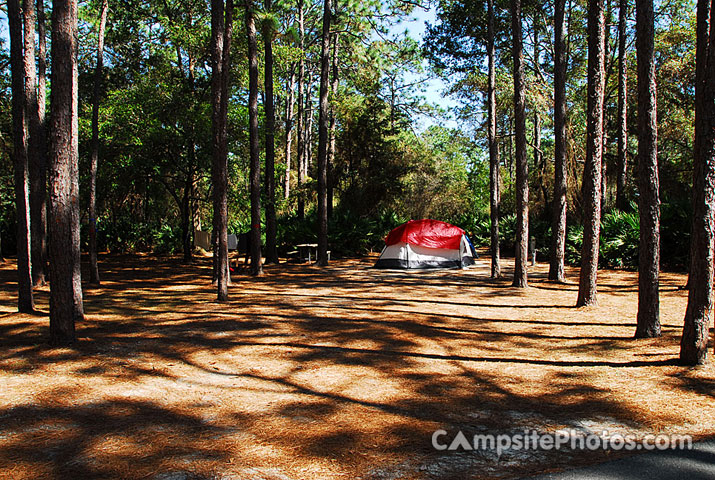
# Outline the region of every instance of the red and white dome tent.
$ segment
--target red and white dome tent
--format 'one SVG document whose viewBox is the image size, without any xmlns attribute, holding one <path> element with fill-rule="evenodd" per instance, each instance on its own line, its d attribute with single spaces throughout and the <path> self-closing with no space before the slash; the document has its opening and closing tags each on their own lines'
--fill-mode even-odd
<svg viewBox="0 0 715 480">
<path fill-rule="evenodd" d="M 374 268 L 393 269 L 462 268 L 474 264 L 476 253 L 464 230 L 448 223 L 429 219 L 412 220 L 392 230 L 385 240 L 386 245 L 376 263 Z"/>
</svg>

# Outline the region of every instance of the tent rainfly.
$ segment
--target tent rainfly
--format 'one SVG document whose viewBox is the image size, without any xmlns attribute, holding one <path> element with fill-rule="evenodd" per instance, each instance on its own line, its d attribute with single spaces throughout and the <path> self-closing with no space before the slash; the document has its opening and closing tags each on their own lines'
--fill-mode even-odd
<svg viewBox="0 0 715 480">
<path fill-rule="evenodd" d="M 476 253 L 464 230 L 460 228 L 444 222 L 427 219 L 412 220 L 392 230 L 385 240 L 386 244 L 374 268 L 391 269 L 463 268 L 473 264 Z"/>
</svg>

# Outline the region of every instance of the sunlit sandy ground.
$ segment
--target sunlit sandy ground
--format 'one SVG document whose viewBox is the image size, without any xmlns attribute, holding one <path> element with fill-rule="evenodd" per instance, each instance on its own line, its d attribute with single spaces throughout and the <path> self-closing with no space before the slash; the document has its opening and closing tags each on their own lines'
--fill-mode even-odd
<svg viewBox="0 0 715 480">
<path fill-rule="evenodd" d="M 576 310 L 578 270 L 568 270 L 567 285 L 548 283 L 546 263 L 530 270 L 530 289 L 511 289 L 509 279 L 490 281 L 488 259 L 484 256 L 473 269 L 414 273 L 371 270 L 375 258 L 333 261 L 328 269 L 296 264 L 269 266 L 261 279 L 235 274 L 228 304 L 217 304 L 210 280 L 210 258 L 185 267 L 177 259 L 146 256 L 102 256 L 102 288 L 85 287 L 86 320 L 78 328 L 79 341 L 73 349 L 48 347 L 48 288 L 39 291 L 37 316 L 15 314 L 15 264 L 0 265 L 0 477 L 18 479 L 143 478 L 156 479 L 429 479 L 506 478 L 600 461 L 628 453 L 596 451 L 507 451 L 499 457 L 492 451 L 436 452 L 430 439 L 434 431 L 501 434 L 533 429 L 544 433 L 567 427 L 589 432 L 715 434 L 715 370 L 711 365 L 694 370 L 675 365 L 687 295 L 684 275 L 663 273 L 661 292 L 662 339 L 633 341 L 637 303 L 637 273 L 600 271 L 599 306 Z"/>
</svg>

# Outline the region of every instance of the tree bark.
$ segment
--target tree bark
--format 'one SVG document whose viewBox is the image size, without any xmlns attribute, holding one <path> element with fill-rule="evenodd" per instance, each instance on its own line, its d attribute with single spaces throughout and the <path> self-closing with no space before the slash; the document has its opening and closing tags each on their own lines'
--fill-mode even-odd
<svg viewBox="0 0 715 480">
<path fill-rule="evenodd" d="M 18 302 L 18 310 L 22 313 L 30 313 L 34 311 L 34 302 L 32 286 L 31 266 L 29 188 L 27 133 L 27 100 L 25 90 L 25 69 L 23 55 L 23 23 L 18 0 L 7 0 L 10 41 L 10 50 L 12 94 L 13 154 L 15 189 L 15 199 L 17 216 Z"/>
<path fill-rule="evenodd" d="M 526 147 L 525 91 L 523 58 L 521 0 L 512 0 L 512 23 L 514 75 L 515 138 L 516 190 L 516 199 L 517 219 L 515 249 L 515 264 L 513 286 L 523 288 L 528 287 L 527 270 L 529 234 L 529 202 L 528 167 Z"/>
<path fill-rule="evenodd" d="M 597 275 L 599 247 L 601 201 L 601 177 L 603 130 L 604 69 L 604 44 L 605 40 L 603 0 L 594 0 L 589 2 L 588 15 L 588 56 L 587 140 L 586 160 L 583 177 L 584 227 L 579 288 L 577 306 L 593 305 L 597 303 Z"/>
<path fill-rule="evenodd" d="M 640 215 L 639 275 L 637 327 L 635 334 L 635 338 L 647 338 L 661 336 L 661 328 L 659 316 L 659 269 L 660 247 L 660 209 L 657 149 L 656 77 L 654 51 L 654 23 L 653 0 L 636 0 L 636 12 L 638 106 L 638 130 L 639 209 Z"/>
<path fill-rule="evenodd" d="M 33 280 L 36 285 L 47 283 L 47 165 L 48 161 L 47 140 L 47 120 L 46 115 L 47 93 L 47 32 L 45 26 L 45 9 L 44 0 L 37 0 L 37 33 L 38 37 L 37 48 L 37 116 L 39 124 L 36 136 L 40 154 L 36 158 L 38 163 L 30 168 L 30 225 L 32 232 L 34 257 L 32 261 Z"/>
<path fill-rule="evenodd" d="M 26 119 L 29 129 L 28 143 L 29 191 L 31 243 L 31 263 L 33 286 L 45 285 L 47 264 L 46 249 L 46 195 L 47 173 L 47 153 L 44 126 L 44 91 L 42 101 L 42 114 L 40 110 L 37 84 L 35 48 L 35 24 L 36 18 L 34 0 L 24 0 L 23 16 L 24 22 L 24 65 L 26 104 Z M 44 62 L 40 60 L 43 82 L 42 89 L 44 89 Z M 44 36 L 44 10 L 42 10 L 42 33 Z M 43 44 L 40 54 L 45 55 L 45 49 Z"/>
<path fill-rule="evenodd" d="M 230 281 L 230 272 L 228 262 L 227 219 L 228 159 L 227 136 L 228 91 L 233 4 L 232 0 L 228 0 L 224 8 L 224 0 L 212 0 L 211 8 L 212 24 L 212 98 L 213 108 L 212 115 L 213 137 L 213 180 L 214 196 L 213 200 L 214 254 L 215 277 L 217 282 L 217 300 L 221 302 L 228 300 L 228 285 Z"/>
<path fill-rule="evenodd" d="M 299 44 L 300 54 L 298 80 L 297 140 L 297 159 L 298 181 L 298 218 L 303 220 L 305 213 L 305 209 L 304 194 L 301 188 L 305 182 L 305 142 L 304 116 L 305 104 L 304 96 L 305 70 L 305 36 L 304 13 L 304 7 L 303 0 L 298 0 L 298 12 Z"/>
<path fill-rule="evenodd" d="M 272 49 L 273 33 L 269 22 L 264 22 L 263 29 L 265 67 L 264 72 L 264 81 L 265 91 L 264 95 L 265 125 L 265 157 L 266 171 L 265 175 L 266 189 L 266 204 L 265 208 L 266 224 L 266 263 L 279 263 L 276 242 L 277 230 L 275 204 L 275 115 L 273 89 L 273 54 Z M 265 0 L 265 12 L 271 12 L 271 0 Z"/>
<path fill-rule="evenodd" d="M 605 97 L 606 89 L 606 84 L 608 86 L 611 69 L 608 63 L 610 56 L 610 26 L 612 22 L 612 17 L 611 0 L 606 0 L 604 15 L 604 104 L 602 112 L 603 117 L 602 132 L 601 193 L 601 217 L 607 209 L 608 165 L 608 118 L 607 103 L 608 99 Z"/>
<path fill-rule="evenodd" d="M 288 96 L 286 104 L 286 109 L 285 132 L 286 137 L 285 146 L 285 166 L 284 189 L 284 198 L 287 200 L 290 196 L 291 181 L 290 177 L 293 139 L 294 109 L 295 69 L 295 64 L 291 69 L 290 76 L 288 82 L 287 90 Z"/>
<path fill-rule="evenodd" d="M 311 68 L 308 68 L 307 76 L 305 102 L 306 101 L 304 128 L 305 128 L 304 141 L 303 172 L 304 179 L 308 179 L 310 164 L 313 158 L 313 138 L 314 107 L 312 99 L 313 89 L 313 72 Z"/>
<path fill-rule="evenodd" d="M 490 162 L 490 205 L 491 239 L 490 243 L 491 257 L 491 278 L 501 278 L 499 237 L 500 197 L 500 170 L 498 145 L 496 137 L 496 118 L 495 55 L 495 25 L 494 0 L 488 0 L 488 37 L 487 41 L 488 63 L 488 135 Z"/>
<path fill-rule="evenodd" d="M 249 79 L 249 99 L 248 103 L 249 117 L 250 176 L 251 226 L 251 274 L 257 276 L 262 275 L 262 269 L 260 211 L 260 197 L 261 193 L 260 178 L 260 151 L 258 127 L 258 56 L 255 21 L 250 0 L 245 1 L 246 14 L 245 19 L 248 44 Z"/>
<path fill-rule="evenodd" d="M 100 284 L 97 255 L 96 202 L 96 185 L 99 154 L 99 107 L 103 69 L 104 38 L 108 8 L 108 0 L 103 0 L 101 10 L 98 37 L 97 58 L 95 70 L 92 100 L 92 130 L 90 172 L 89 213 L 89 233 L 90 267 L 90 283 L 98 285 Z"/>
<path fill-rule="evenodd" d="M 566 51 L 565 10 L 566 0 L 555 0 L 555 21 L 554 70 L 554 128 L 555 144 L 554 165 L 555 173 L 554 186 L 551 257 L 550 262 L 549 279 L 561 283 L 565 281 L 564 263 L 567 213 L 567 175 L 566 164 L 567 160 L 566 141 L 566 70 L 567 64 Z"/>
<path fill-rule="evenodd" d="M 618 146 L 617 173 L 616 198 L 617 208 L 623 211 L 628 208 L 626 196 L 627 172 L 628 165 L 627 152 L 627 71 L 626 50 L 627 40 L 626 36 L 627 4 L 627 0 L 620 0 L 619 9 L 619 24 L 618 28 L 619 46 L 618 108 Z"/>
<path fill-rule="evenodd" d="M 331 0 L 324 0 L 324 8 L 322 26 L 322 41 L 320 63 L 319 112 L 318 164 L 318 238 L 317 261 L 319 266 L 325 266 L 329 263 L 327 257 L 328 245 L 327 185 L 328 144 L 329 138 L 329 125 L 330 121 L 328 96 L 329 92 L 330 48 Z"/>
<path fill-rule="evenodd" d="M 81 283 L 80 252 L 78 144 L 78 78 L 77 55 L 77 0 L 54 0 L 52 15 L 52 71 L 50 145 L 50 241 L 49 250 L 50 296 L 50 335 L 52 344 L 65 345 L 75 342 L 75 323 L 83 320 L 83 301 Z"/>
<path fill-rule="evenodd" d="M 332 65 L 332 69 L 331 86 L 330 90 L 332 97 L 330 104 L 330 119 L 327 168 L 327 210 L 328 220 L 332 217 L 334 198 L 334 188 L 335 178 L 334 171 L 336 144 L 336 122 L 335 101 L 336 95 L 339 85 L 339 71 L 338 58 L 340 37 L 340 33 L 335 33 L 333 38 Z"/>
<path fill-rule="evenodd" d="M 539 108 L 535 106 L 534 110 L 533 129 L 533 146 L 534 168 L 539 170 L 541 190 L 545 207 L 548 208 L 548 201 L 545 178 L 545 170 L 546 164 L 541 148 L 541 114 Z M 534 61 L 535 81 L 539 81 L 542 76 L 540 69 L 540 54 L 539 41 L 540 35 L 539 14 L 535 14 L 533 20 L 533 55 Z"/>
<path fill-rule="evenodd" d="M 713 320 L 713 288 L 715 233 L 715 112 L 712 108 L 715 97 L 715 10 L 710 0 L 699 0 L 697 4 L 695 122 L 693 183 L 693 222 L 691 242 L 688 301 L 680 347 L 680 362 L 687 365 L 696 365 L 705 363 L 707 358 L 707 345 L 710 326 Z"/>
<path fill-rule="evenodd" d="M 193 187 L 193 173 L 190 171 L 185 181 L 183 190 L 181 206 L 181 220 L 183 252 L 183 262 L 187 264 L 192 262 L 192 204 L 191 199 Z"/>
</svg>

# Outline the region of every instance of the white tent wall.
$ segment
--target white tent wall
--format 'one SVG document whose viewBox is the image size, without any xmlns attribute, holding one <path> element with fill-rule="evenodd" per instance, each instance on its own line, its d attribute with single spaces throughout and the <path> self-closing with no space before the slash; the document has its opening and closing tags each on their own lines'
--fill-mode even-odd
<svg viewBox="0 0 715 480">
<path fill-rule="evenodd" d="M 437 268 L 460 268 L 473 264 L 474 258 L 466 236 L 462 236 L 459 249 L 438 249 L 409 244 L 402 242 L 385 247 L 375 266 L 377 268 L 414 269 Z"/>
</svg>

